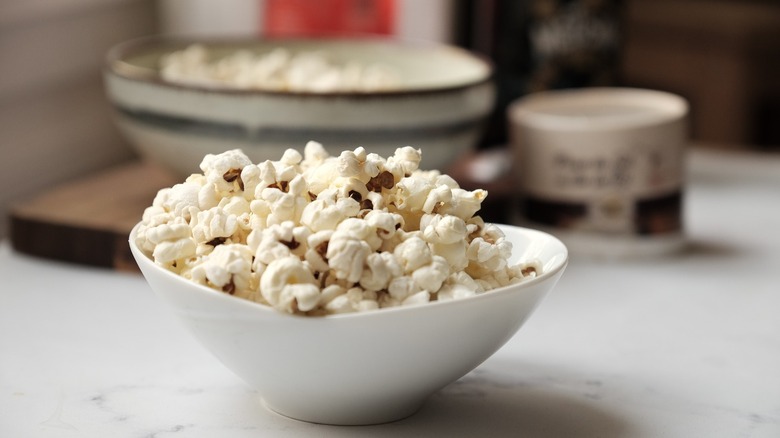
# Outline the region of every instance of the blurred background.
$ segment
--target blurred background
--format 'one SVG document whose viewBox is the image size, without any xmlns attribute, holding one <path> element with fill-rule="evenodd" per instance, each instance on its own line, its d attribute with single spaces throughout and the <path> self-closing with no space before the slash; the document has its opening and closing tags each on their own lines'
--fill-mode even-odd
<svg viewBox="0 0 780 438">
<path fill-rule="evenodd" d="M 479 146 L 482 151 L 506 146 L 505 104 L 526 93 L 545 89 L 605 85 L 635 86 L 674 92 L 688 99 L 691 105 L 691 137 L 697 147 L 768 154 L 780 153 L 780 2 L 773 0 L 392 0 L 222 0 L 2 0 L 0 8 L 0 237 L 7 236 L 9 206 L 52 187 L 137 158 L 115 127 L 104 91 L 101 72 L 106 51 L 114 44 L 135 37 L 161 33 L 290 35 L 323 32 L 376 33 L 455 44 L 483 54 L 495 63 L 499 102 Z M 567 31 L 584 32 L 585 39 L 567 41 Z M 579 44 L 563 56 L 555 50 L 566 44 Z M 555 27 L 539 28 L 553 17 L 559 18 Z M 588 10 L 589 17 L 576 15 Z"/>
</svg>

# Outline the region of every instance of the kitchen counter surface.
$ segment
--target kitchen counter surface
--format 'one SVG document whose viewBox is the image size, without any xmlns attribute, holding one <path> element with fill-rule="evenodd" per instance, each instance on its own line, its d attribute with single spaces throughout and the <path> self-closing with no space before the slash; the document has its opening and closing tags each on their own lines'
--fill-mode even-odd
<svg viewBox="0 0 780 438">
<path fill-rule="evenodd" d="M 589 437 L 767 437 L 780 435 L 780 158 L 710 153 L 693 154 L 684 211 L 688 243 L 685 253 L 657 259 L 606 262 L 573 257 L 561 281 L 526 324 L 501 350 L 464 378 L 435 394 L 417 414 L 397 422 L 375 426 L 343 427 L 307 424 L 266 411 L 258 395 L 197 344 L 151 291 L 141 275 L 39 259 L 14 252 L 6 241 L 0 250 L 0 437 L 223 437 L 460 436 Z"/>
</svg>

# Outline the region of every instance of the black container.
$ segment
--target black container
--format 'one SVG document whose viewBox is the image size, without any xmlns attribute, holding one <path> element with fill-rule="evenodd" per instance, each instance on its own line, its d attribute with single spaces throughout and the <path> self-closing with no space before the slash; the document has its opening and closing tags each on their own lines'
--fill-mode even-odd
<svg viewBox="0 0 780 438">
<path fill-rule="evenodd" d="M 512 101 L 531 92 L 567 88 L 619 85 L 619 66 L 623 31 L 622 26 L 623 0 L 458 0 L 456 9 L 455 44 L 482 54 L 492 60 L 496 68 L 497 103 L 479 147 L 483 149 L 508 144 L 507 131 L 506 108 Z"/>
</svg>

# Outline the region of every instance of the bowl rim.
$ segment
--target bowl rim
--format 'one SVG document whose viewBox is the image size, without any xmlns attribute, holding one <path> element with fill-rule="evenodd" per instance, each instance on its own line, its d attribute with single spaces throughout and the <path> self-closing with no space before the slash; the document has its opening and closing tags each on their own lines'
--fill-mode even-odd
<svg viewBox="0 0 780 438">
<path fill-rule="evenodd" d="M 393 36 L 372 34 L 348 36 L 341 35 L 309 36 L 290 36 L 286 37 L 246 35 L 198 36 L 171 34 L 154 34 L 130 39 L 116 44 L 109 48 L 104 58 L 103 67 L 104 73 L 129 80 L 157 85 L 172 89 L 189 90 L 205 93 L 233 96 L 285 96 L 330 99 L 335 98 L 386 98 L 451 93 L 491 83 L 495 80 L 495 65 L 489 58 L 479 53 L 457 46 L 438 42 Z M 212 46 L 247 45 L 269 41 L 292 42 L 322 41 L 330 43 L 381 43 L 453 52 L 470 59 L 484 66 L 486 73 L 484 77 L 455 85 L 406 89 L 380 90 L 367 92 L 355 91 L 347 91 L 323 93 L 314 92 L 265 90 L 178 83 L 164 80 L 157 71 L 132 65 L 123 59 L 151 48 L 168 47 L 172 50 L 177 50 L 196 43 Z"/>
<path fill-rule="evenodd" d="M 570 260 L 567 246 L 561 240 L 549 233 L 535 229 L 505 224 L 496 224 L 503 230 L 509 228 L 525 233 L 535 234 L 554 241 L 563 249 L 560 258 L 553 267 L 535 278 L 518 283 L 497 288 L 468 297 L 444 301 L 435 301 L 417 305 L 392 307 L 363 312 L 354 312 L 339 314 L 331 314 L 320 316 L 307 316 L 285 313 L 270 306 L 220 292 L 207 286 L 196 283 L 158 265 L 143 251 L 135 244 L 135 237 L 142 222 L 138 222 L 132 229 L 129 235 L 128 242 L 132 253 L 142 255 L 152 268 L 176 282 L 184 282 L 198 291 L 221 300 L 230 300 L 238 306 L 244 306 L 248 309 L 257 309 L 281 317 L 290 317 L 313 321 L 324 320 L 360 319 L 368 317 L 377 317 L 383 315 L 393 315 L 399 312 L 409 312 L 418 311 L 422 308 L 442 308 L 446 306 L 460 306 L 476 300 L 490 300 L 508 294 L 519 293 L 528 288 L 557 276 L 566 268 Z"/>
<path fill-rule="evenodd" d="M 681 96 L 668 92 L 646 88 L 622 86 L 602 86 L 577 89 L 548 90 L 523 97 L 510 104 L 506 112 L 509 121 L 519 126 L 534 129 L 573 132 L 588 132 L 608 130 L 625 130 L 678 122 L 683 121 L 689 111 L 688 101 Z M 641 114 L 599 115 L 584 116 L 575 111 L 606 107 L 611 105 L 642 110 Z M 568 113 L 560 113 L 562 109 Z"/>
</svg>

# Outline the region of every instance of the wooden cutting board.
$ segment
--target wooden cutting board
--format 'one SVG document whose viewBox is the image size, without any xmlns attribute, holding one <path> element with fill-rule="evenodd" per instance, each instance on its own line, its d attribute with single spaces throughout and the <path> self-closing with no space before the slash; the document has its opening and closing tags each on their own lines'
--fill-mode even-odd
<svg viewBox="0 0 780 438">
<path fill-rule="evenodd" d="M 130 252 L 127 240 L 132 227 L 141 220 L 144 209 L 150 205 L 158 190 L 178 183 L 182 180 L 157 165 L 144 162 L 132 162 L 97 173 L 47 191 L 28 201 L 13 206 L 11 210 L 11 239 L 13 247 L 19 252 L 40 257 L 88 265 L 136 271 L 137 266 Z M 460 182 L 462 187 L 471 190 L 479 187 L 488 189 L 490 195 L 482 207 L 480 214 L 486 221 L 507 223 L 509 195 L 513 189 L 511 183 L 501 179 L 491 183 L 474 183 L 465 167 L 474 159 L 468 155 L 448 172 Z"/>
<path fill-rule="evenodd" d="M 154 197 L 159 189 L 171 186 L 181 180 L 157 166 L 142 162 L 132 162 L 97 173 L 47 191 L 28 201 L 12 206 L 10 218 L 10 234 L 12 245 L 18 252 L 40 257 L 88 265 L 135 271 L 137 267 L 130 252 L 127 240 L 132 227 L 141 220 L 144 209 L 151 204 Z"/>
</svg>

